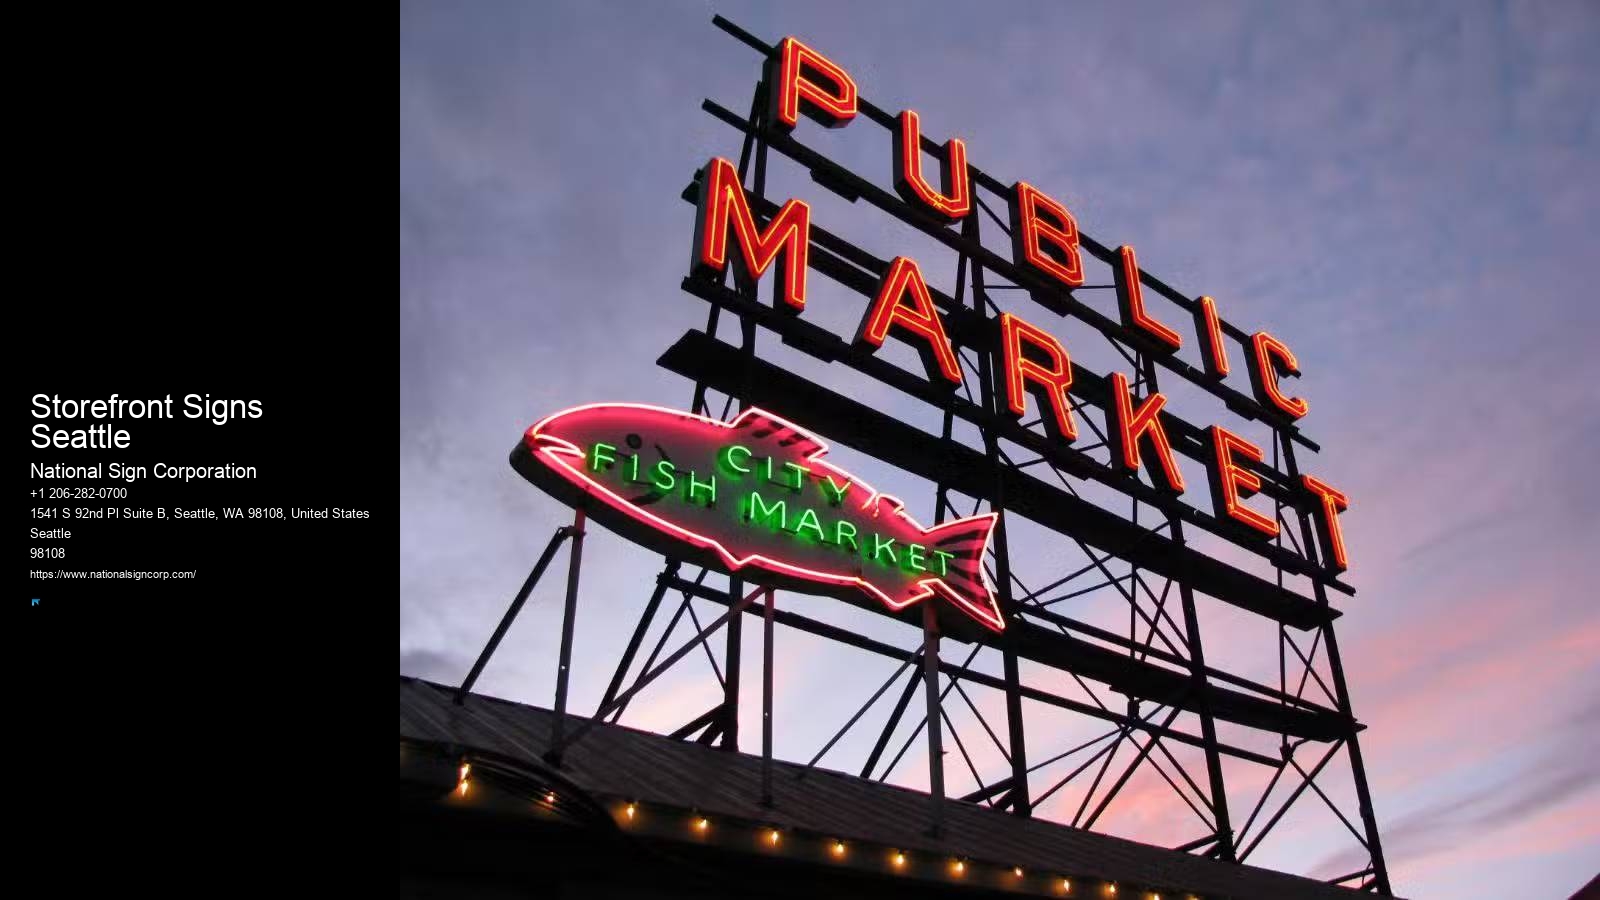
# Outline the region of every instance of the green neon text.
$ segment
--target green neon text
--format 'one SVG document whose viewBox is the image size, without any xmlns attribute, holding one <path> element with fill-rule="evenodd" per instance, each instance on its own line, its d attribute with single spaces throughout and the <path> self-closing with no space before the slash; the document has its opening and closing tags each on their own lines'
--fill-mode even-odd
<svg viewBox="0 0 1600 900">
<path fill-rule="evenodd" d="M 819 483 L 830 504 L 836 506 L 840 505 L 845 494 L 853 483 L 847 480 L 841 485 L 834 482 L 833 477 L 826 474 Z"/>
<path fill-rule="evenodd" d="M 704 505 L 708 507 L 716 505 L 716 476 L 712 476 L 707 480 L 701 481 L 694 472 L 690 470 L 687 474 L 687 481 L 685 493 L 685 499 L 692 504 L 696 502 L 696 496 L 705 495 Z"/>
<path fill-rule="evenodd" d="M 671 461 L 663 460 L 656 463 L 651 469 L 651 483 L 654 487 L 663 492 L 669 492 L 673 490 L 676 484 L 675 466 Z"/>
<path fill-rule="evenodd" d="M 588 465 L 591 471 L 599 472 L 604 468 L 608 468 L 616 462 L 615 452 L 617 448 L 613 445 L 597 442 L 591 446 L 588 456 Z"/>
<path fill-rule="evenodd" d="M 840 520 L 835 523 L 833 543 L 842 547 L 847 539 L 853 551 L 859 551 L 859 546 L 856 527 L 848 521 Z"/>
<path fill-rule="evenodd" d="M 781 479 L 775 477 L 774 468 L 775 458 L 766 456 L 763 460 L 763 476 L 766 482 L 781 486 L 793 492 L 798 493 L 802 490 L 804 477 L 811 470 L 794 463 L 788 462 L 782 463 L 782 470 L 786 475 L 792 475 L 792 480 L 787 477 Z"/>
<path fill-rule="evenodd" d="M 748 463 L 751 457 L 751 450 L 741 445 L 729 445 L 719 450 L 717 460 L 719 469 L 734 478 L 752 472 L 751 468 L 743 463 Z M 742 462 L 735 459 L 742 454 Z"/>
<path fill-rule="evenodd" d="M 795 526 L 795 532 L 797 536 L 805 534 L 808 528 L 815 532 L 816 539 L 820 542 L 826 542 L 826 536 L 814 510 L 806 507 L 802 512 Z"/>
<path fill-rule="evenodd" d="M 758 493 L 752 492 L 741 505 L 744 506 L 744 518 L 747 522 L 763 525 L 775 531 L 787 530 L 787 509 L 785 501 L 779 500 L 769 506 Z"/>
<path fill-rule="evenodd" d="M 881 535 L 874 533 L 873 538 L 873 549 L 870 557 L 874 562 L 879 561 L 881 555 L 887 555 L 889 564 L 894 565 L 898 561 L 893 549 L 894 539 L 884 539 Z"/>
</svg>

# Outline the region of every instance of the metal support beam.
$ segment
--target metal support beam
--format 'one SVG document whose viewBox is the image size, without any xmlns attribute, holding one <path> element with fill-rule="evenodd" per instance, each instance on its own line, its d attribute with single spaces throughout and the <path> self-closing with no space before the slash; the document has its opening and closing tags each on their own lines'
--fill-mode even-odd
<svg viewBox="0 0 1600 900">
<path fill-rule="evenodd" d="M 721 709 L 720 705 L 714 706 L 668 735 L 671 740 L 685 740 L 714 724 L 721 714 Z"/>
<path fill-rule="evenodd" d="M 922 603 L 924 632 L 923 677 L 927 707 L 927 719 L 931 818 L 930 835 L 937 837 L 943 834 L 944 800 L 944 774 L 940 702 L 938 686 L 938 660 L 939 636 L 937 619 L 933 603 Z"/>
<path fill-rule="evenodd" d="M 556 530 L 471 669 L 454 696 L 454 703 L 461 705 L 470 691 L 552 559 L 562 542 L 574 534 L 572 526 L 561 526 Z"/>
<path fill-rule="evenodd" d="M 581 563 L 582 546 L 584 537 L 585 512 L 583 506 L 575 507 L 572 541 L 569 558 L 569 568 L 562 628 L 551 740 L 551 749 L 547 756 L 549 763 L 559 769 L 561 763 L 561 749 L 564 740 L 566 709 L 577 596 Z"/>
<path fill-rule="evenodd" d="M 1008 803 L 1015 814 L 1030 818 L 1032 809 L 1028 786 L 1028 769 L 1021 700 L 1017 649 L 1013 632 L 1001 638 L 1002 672 L 1007 688 L 1005 692 L 1010 763 L 1012 771 Z M 992 540 L 1000 607 L 1013 621 L 1020 606 L 1012 597 L 1012 580 L 1005 510 L 1005 481 L 1000 475 L 998 436 L 993 428 L 982 428 L 985 455 L 995 476 L 990 510 L 998 514 Z M 981 406 L 993 418 L 999 418 L 1000 402 L 992 368 L 992 354 L 981 350 L 978 355 Z M 983 265 L 977 259 L 971 263 L 972 305 L 979 321 L 986 322 L 988 298 L 985 289 Z M 970 214 L 963 222 L 963 234 L 981 246 L 979 218 Z"/>
<path fill-rule="evenodd" d="M 1196 711 L 1200 720 L 1210 791 L 1210 804 L 1216 835 L 1215 856 L 1226 861 L 1234 861 L 1235 853 L 1225 782 L 1218 749 L 1214 715 L 1207 686 L 1207 670 L 1194 595 L 1189 583 L 1179 580 L 1178 585 L 1189 654 L 1188 666 L 1198 703 Z M 1148 354 L 1141 354 L 1140 358 L 1148 387 L 1148 394 L 1159 391 L 1156 369 Z M 1186 545 L 1182 522 L 1176 517 L 1169 519 L 1173 541 L 1180 546 Z"/>
<path fill-rule="evenodd" d="M 691 651 L 698 647 L 731 618 L 739 616 L 749 605 L 758 592 L 751 592 L 732 604 L 723 614 L 696 634 L 690 640 L 655 667 L 642 674 L 634 684 L 608 704 L 602 705 L 590 719 L 584 720 L 568 741 L 561 745 L 553 744 L 545 755 L 546 759 L 558 758 L 565 749 L 575 744 L 598 722 L 614 709 L 621 707 Z"/>
<path fill-rule="evenodd" d="M 1172 848 L 1171 849 L 1177 852 L 1190 852 L 1214 843 L 1217 841 L 1217 834 L 1210 834 L 1202 837 Z"/>
<path fill-rule="evenodd" d="M 1196 747 L 1204 746 L 1200 737 L 1177 730 L 1164 728 L 1135 717 L 1130 717 L 1096 706 L 1026 685 L 1017 688 L 1024 698 L 1120 724 Z M 776 621 L 814 635 L 893 658 L 903 658 L 904 651 L 845 629 L 791 612 L 779 610 L 775 614 Z M 1006 689 L 1001 678 L 947 661 L 938 661 L 939 670 L 948 676 L 1002 691 Z M 1280 760 L 1225 743 L 1219 743 L 1220 752 L 1276 769 Z M 725 592 L 680 580 L 676 587 L 721 604 L 733 602 Z M 1164 705 L 1171 702 L 1177 693 L 1187 689 L 1187 682 L 1174 683 L 1171 695 L 1152 694 L 1150 699 Z M 891 731 L 899 719 L 893 715 L 888 727 Z M 869 761 L 868 773 L 876 759 L 875 755 Z M 880 738 L 880 744 L 888 739 Z"/>
<path fill-rule="evenodd" d="M 1367 776 L 1356 733 L 1353 728 L 1347 740 L 1347 745 L 1353 780 L 1373 870 L 1373 885 L 1381 896 L 1392 896 L 1392 890 L 1383 853 Z M 1337 707 L 1341 714 L 1355 721 L 1336 637 L 1330 622 L 1321 627 L 1336 695 Z M 1308 555 L 1315 560 L 1317 552 L 1314 548 L 1310 515 L 1302 510 L 1297 510 L 1303 543 Z M 1278 439 L 1283 450 L 1286 467 L 1292 479 L 1300 478 L 1292 442 Z M 1313 583 L 1314 595 L 1319 605 L 1328 606 L 1326 590 L 1321 583 Z"/>
<path fill-rule="evenodd" d="M 742 616 L 735 616 L 729 620 L 725 646 L 725 673 L 724 684 L 722 738 L 718 746 L 725 751 L 738 752 L 738 730 L 742 632 Z M 732 576 L 729 583 L 729 595 L 741 596 L 743 588 L 743 580 Z"/>
<path fill-rule="evenodd" d="M 1339 743 L 1330 747 L 1309 774 L 1302 773 L 1302 780 L 1290 794 L 1279 808 L 1266 822 L 1247 845 L 1239 852 L 1237 862 L 1243 862 L 1270 832 L 1275 825 L 1288 811 L 1308 786 L 1334 757 L 1339 749 Z"/>
<path fill-rule="evenodd" d="M 773 805 L 772 777 L 773 743 L 773 682 L 774 674 L 773 645 L 775 593 L 769 588 L 765 593 L 763 608 L 763 678 L 762 791 L 761 804 L 769 807 Z"/>
<path fill-rule="evenodd" d="M 870 778 L 893 733 L 897 728 L 921 678 L 921 672 L 913 671 L 884 726 L 861 771 L 860 778 Z"/>
<path fill-rule="evenodd" d="M 667 578 L 675 578 L 680 568 L 679 561 L 670 560 L 664 569 L 641 617 L 601 700 L 602 706 L 614 699 L 650 626 L 668 587 Z"/>
</svg>

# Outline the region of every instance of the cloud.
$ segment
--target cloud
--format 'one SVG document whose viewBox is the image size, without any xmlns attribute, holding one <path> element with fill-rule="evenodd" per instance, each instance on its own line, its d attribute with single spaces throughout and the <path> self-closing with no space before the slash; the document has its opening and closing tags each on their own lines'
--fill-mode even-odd
<svg viewBox="0 0 1600 900">
<path fill-rule="evenodd" d="M 399 670 L 400 674 L 447 684 L 456 684 L 466 675 L 467 665 L 454 654 L 437 652 L 428 649 L 401 650 L 399 662 Z"/>
<path fill-rule="evenodd" d="M 1552 742 L 1553 746 L 1524 767 L 1488 782 L 1477 782 L 1380 826 L 1387 859 L 1415 864 L 1437 853 L 1460 851 L 1464 846 L 1485 843 L 1502 831 L 1517 831 L 1519 826 L 1600 788 L 1600 735 L 1593 727 L 1600 715 L 1600 696 L 1592 697 L 1570 726 Z M 1316 877 L 1334 877 L 1366 866 L 1367 852 L 1359 846 L 1322 859 L 1312 870 Z"/>
</svg>

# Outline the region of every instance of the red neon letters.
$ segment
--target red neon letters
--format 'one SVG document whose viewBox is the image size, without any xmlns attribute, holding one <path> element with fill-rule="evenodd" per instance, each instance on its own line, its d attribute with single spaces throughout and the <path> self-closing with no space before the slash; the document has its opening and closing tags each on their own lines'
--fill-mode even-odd
<svg viewBox="0 0 1600 900">
<path fill-rule="evenodd" d="M 1279 387 L 1276 363 L 1281 362 L 1286 372 L 1292 375 L 1300 375 L 1296 358 L 1286 345 L 1266 332 L 1262 331 L 1252 335 L 1252 352 L 1248 366 L 1254 391 L 1259 401 L 1283 412 L 1295 419 L 1303 417 L 1308 412 L 1309 404 L 1303 399 L 1284 396 Z"/>
<path fill-rule="evenodd" d="M 1206 345 L 1202 354 L 1203 366 L 1208 377 L 1219 380 L 1227 375 L 1230 369 L 1219 318 L 1214 299 L 1208 296 L 1200 296 L 1198 300 L 1198 307 L 1196 317 L 1196 330 L 1204 336 Z"/>
<path fill-rule="evenodd" d="M 1160 352 L 1170 352 L 1180 348 L 1182 341 L 1181 336 L 1176 332 L 1150 315 L 1145 308 L 1137 261 L 1133 247 L 1124 245 L 1117 249 L 1119 263 L 1116 267 L 1116 292 L 1123 323 L 1155 338 L 1154 348 Z"/>
<path fill-rule="evenodd" d="M 1072 383 L 1071 362 L 1066 350 L 1054 336 L 1012 314 L 1004 312 L 1001 316 L 1002 362 L 1006 383 L 1006 398 L 1009 412 L 1017 418 L 1026 413 L 1024 390 L 1030 381 L 1037 404 L 1050 406 L 1053 415 L 1042 416 L 1048 434 L 1070 442 L 1076 439 L 1077 435 L 1067 391 Z M 1029 356 L 1028 349 L 1049 359 L 1048 367 Z"/>
<path fill-rule="evenodd" d="M 730 161 L 714 157 L 702 172 L 695 233 L 696 237 L 692 271 L 702 277 L 720 278 L 727 265 L 727 238 L 731 227 L 741 250 L 739 276 L 751 282 L 760 277 L 778 256 L 780 250 L 785 252 L 778 269 L 785 303 L 794 312 L 805 307 L 810 225 L 810 207 L 799 199 L 789 199 L 763 230 L 758 230 L 736 171 Z"/>
<path fill-rule="evenodd" d="M 1075 221 L 1067 208 L 1023 181 L 1015 184 L 1009 206 L 1014 258 L 1070 287 L 1083 285 L 1084 276 L 1079 250 L 1079 237 Z"/>
<path fill-rule="evenodd" d="M 1148 440 L 1158 456 L 1159 468 L 1151 468 L 1152 480 L 1157 486 L 1175 494 L 1183 493 L 1185 485 L 1159 414 L 1167 401 L 1159 391 L 1148 396 L 1137 410 L 1133 410 L 1127 377 L 1119 372 L 1113 372 L 1110 379 L 1114 403 L 1114 414 L 1108 416 L 1107 434 L 1113 459 L 1129 472 L 1136 473 L 1141 465 L 1140 441 Z"/>
<path fill-rule="evenodd" d="M 1319 540 L 1324 552 L 1324 562 L 1328 567 L 1337 571 L 1345 571 L 1348 567 L 1348 560 L 1337 513 L 1349 509 L 1349 497 L 1319 479 L 1305 473 L 1301 477 L 1302 485 L 1320 501 L 1315 520 Z"/>
<path fill-rule="evenodd" d="M 797 126 L 799 114 L 803 113 L 826 127 L 834 128 L 846 126 L 857 114 L 857 86 L 845 70 L 824 56 L 793 37 L 785 37 L 779 47 L 776 78 L 767 79 L 775 89 L 771 92 L 770 119 L 773 125 L 784 132 Z M 818 82 L 818 77 L 828 83 Z"/>
<path fill-rule="evenodd" d="M 1218 518 L 1227 516 L 1252 528 L 1270 538 L 1278 534 L 1277 520 L 1262 515 L 1243 505 L 1242 500 L 1249 494 L 1259 490 L 1261 483 L 1259 476 L 1234 462 L 1235 454 L 1258 463 L 1263 459 L 1262 450 L 1243 438 L 1213 424 L 1209 429 L 1215 462 L 1208 470 L 1213 501 Z"/>
<path fill-rule="evenodd" d="M 963 380 L 955 354 L 945 333 L 920 269 L 914 261 L 906 257 L 896 257 L 890 264 L 874 300 L 862 321 L 857 336 L 857 342 L 880 348 L 891 326 L 897 325 L 904 331 L 919 337 L 923 340 L 915 345 L 923 356 L 930 378 L 937 374 L 958 387 Z M 909 306 L 901 303 L 901 298 L 909 293 L 912 302 Z"/>
<path fill-rule="evenodd" d="M 918 114 L 910 109 L 900 113 L 897 128 L 893 130 L 894 152 L 894 185 L 898 193 L 908 202 L 919 206 L 942 221 L 955 222 L 967 215 L 971 209 L 970 181 L 967 169 L 965 143 L 958 138 L 951 138 L 946 142 L 940 164 L 942 192 L 929 185 L 922 172 L 921 135 Z"/>
<path fill-rule="evenodd" d="M 692 276 L 720 280 L 727 270 L 729 232 L 739 244 L 734 273 L 744 287 L 778 265 L 780 309 L 798 313 L 805 308 L 810 238 L 810 206 L 791 198 L 768 219 L 764 208 L 753 212 L 733 164 L 713 157 L 700 178 Z M 891 331 L 918 349 L 932 383 L 949 386 L 963 383 L 961 365 L 917 262 L 899 255 L 890 262 L 856 334 L 857 346 L 878 349 Z M 1073 442 L 1077 436 L 1069 390 L 1073 383 L 1072 359 L 1058 338 L 1014 315 L 1003 312 L 999 321 L 1000 360 L 1005 380 L 1005 411 L 1019 419 L 1027 413 L 1025 394 L 1032 392 L 1046 432 L 1055 439 Z M 1080 289 L 1085 273 L 1077 223 L 1066 206 L 1024 181 L 1016 181 L 1008 199 L 1013 261 L 1019 286 L 1044 294 L 1051 284 Z M 861 107 L 856 84 L 844 69 L 794 37 L 785 37 L 769 62 L 770 107 L 767 124 L 783 133 L 795 128 L 801 114 L 835 129 L 853 121 Z M 970 217 L 977 199 L 964 141 L 951 136 L 934 155 L 941 173 L 936 188 L 925 169 L 920 118 L 914 110 L 903 110 L 892 125 L 894 189 L 905 202 L 940 222 L 954 223 Z M 1148 467 L 1156 487 L 1176 496 L 1187 488 L 1162 417 L 1167 397 L 1154 392 L 1140 402 L 1130 394 L 1128 377 L 1114 372 L 1108 380 L 1112 396 L 1106 407 L 1111 467 L 1136 475 L 1152 452 L 1158 457 Z M 1243 504 L 1262 487 L 1262 450 L 1220 426 L 1211 426 L 1208 472 L 1217 518 L 1242 523 L 1253 536 L 1276 537 L 1280 522 Z M 1280 422 L 1306 416 L 1308 401 L 1285 393 L 1280 379 L 1300 374 L 1298 362 L 1286 344 L 1264 331 L 1252 335 L 1244 357 L 1258 409 L 1246 403 L 1244 415 Z M 1124 340 L 1136 331 L 1138 349 L 1168 355 L 1182 347 L 1183 337 L 1147 309 L 1135 249 L 1123 244 L 1106 260 L 1113 271 Z M 1315 477 L 1304 476 L 1290 488 L 1312 497 L 1325 566 L 1335 573 L 1349 566 L 1337 515 L 1348 508 L 1348 497 Z M 1203 295 L 1189 305 L 1206 378 L 1215 384 L 1231 374 L 1225 327 L 1213 298 Z M 1090 241 L 1089 250 L 1102 257 L 1106 251 Z M 1230 407 L 1243 399 L 1225 391 Z M 1302 502 L 1273 493 L 1280 503 Z"/>
</svg>

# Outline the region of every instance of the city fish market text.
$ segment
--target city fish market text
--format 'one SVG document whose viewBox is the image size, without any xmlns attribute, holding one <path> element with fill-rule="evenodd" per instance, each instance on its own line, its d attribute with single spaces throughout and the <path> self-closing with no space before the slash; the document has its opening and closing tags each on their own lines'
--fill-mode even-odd
<svg viewBox="0 0 1600 900">
<path fill-rule="evenodd" d="M 866 595 L 897 611 L 934 596 L 992 630 L 1003 630 L 1005 621 L 980 571 L 996 516 L 987 514 L 922 527 L 899 502 L 825 459 L 828 447 L 821 439 L 774 415 L 752 407 L 727 422 L 640 403 L 582 405 L 553 415 L 530 427 L 511 462 L 527 479 L 559 496 L 576 487 L 595 502 L 585 504 L 597 521 L 683 549 L 712 553 L 731 571 L 750 567 L 796 583 L 835 594 Z"/>
<path fill-rule="evenodd" d="M 840 483 L 827 474 L 814 478 L 811 470 L 793 462 L 778 463 L 773 457 L 754 458 L 749 448 L 730 443 L 717 451 L 717 467 L 731 485 L 724 482 L 721 506 L 732 511 L 743 525 L 760 526 L 800 541 L 811 540 L 877 564 L 898 565 L 910 572 L 932 572 L 942 577 L 948 574 L 948 562 L 955 554 L 913 542 L 897 550 L 896 541 L 875 530 L 864 534 L 850 520 L 830 513 L 829 507 L 838 511 L 853 484 L 848 481 Z M 616 446 L 596 441 L 586 450 L 586 464 L 592 473 L 614 469 L 624 486 L 645 486 L 664 496 L 675 496 L 684 502 L 712 508 L 719 506 L 719 479 L 715 471 L 702 477 L 694 471 L 680 471 L 670 460 L 660 460 L 643 468 L 648 477 L 641 477 L 640 455 L 628 454 L 619 468 Z M 819 490 L 814 502 L 825 505 L 821 514 L 804 500 L 808 479 Z M 750 481 L 754 485 L 738 485 L 739 481 Z"/>
</svg>

